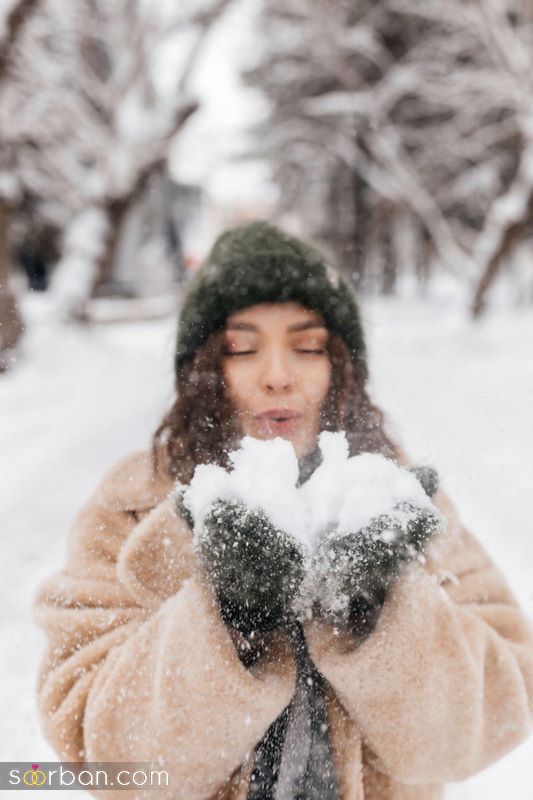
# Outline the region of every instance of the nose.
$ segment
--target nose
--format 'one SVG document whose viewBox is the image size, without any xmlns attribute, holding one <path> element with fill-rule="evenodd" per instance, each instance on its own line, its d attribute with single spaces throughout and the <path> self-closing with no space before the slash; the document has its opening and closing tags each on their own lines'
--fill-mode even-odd
<svg viewBox="0 0 533 800">
<path fill-rule="evenodd" d="M 262 388 L 269 393 L 278 392 L 286 392 L 291 390 L 294 380 L 290 366 L 287 359 L 281 351 L 277 349 L 273 349 L 266 353 L 261 377 Z"/>
</svg>

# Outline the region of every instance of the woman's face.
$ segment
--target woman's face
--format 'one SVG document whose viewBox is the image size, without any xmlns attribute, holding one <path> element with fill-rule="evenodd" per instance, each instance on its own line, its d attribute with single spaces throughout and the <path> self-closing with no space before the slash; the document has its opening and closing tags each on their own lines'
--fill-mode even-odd
<svg viewBox="0 0 533 800">
<path fill-rule="evenodd" d="M 262 439 L 268 439 L 280 436 L 292 442 L 298 459 L 313 449 L 320 431 L 320 413 L 329 389 L 331 377 L 331 364 L 327 349 L 328 331 L 320 315 L 296 303 L 265 303 L 246 308 L 231 315 L 227 321 L 225 331 L 225 352 L 223 360 L 223 372 L 227 394 L 239 417 L 243 434 Z"/>
</svg>

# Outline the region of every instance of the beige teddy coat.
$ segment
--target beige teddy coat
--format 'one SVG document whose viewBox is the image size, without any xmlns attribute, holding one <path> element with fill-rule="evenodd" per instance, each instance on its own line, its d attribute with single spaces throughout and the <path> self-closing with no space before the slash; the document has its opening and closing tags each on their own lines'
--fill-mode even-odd
<svg viewBox="0 0 533 800">
<path fill-rule="evenodd" d="M 152 477 L 149 450 L 130 454 L 111 469 L 74 521 L 64 569 L 44 580 L 35 595 L 35 616 L 48 635 L 48 644 L 38 677 L 38 701 L 44 733 L 62 761 L 155 762 L 170 775 L 169 789 L 93 792 L 107 800 L 156 797 L 161 800 L 246 799 L 255 744 L 291 700 L 295 685 L 295 663 L 284 636 L 278 632 L 267 655 L 249 669 L 243 665 L 193 549 L 190 528 L 176 515 L 170 496 L 171 480 Z M 471 533 L 465 529 L 441 489 L 434 500 L 448 520 L 447 531 L 434 539 L 425 564 L 415 562 L 407 567 L 390 592 L 373 633 L 363 641 L 316 618 L 304 626 L 310 654 L 327 683 L 327 700 L 335 764 L 343 800 L 435 800 L 443 796 L 443 783 L 465 779 L 496 761 L 526 739 L 531 729 L 533 710 L 533 630 L 497 567 Z"/>
</svg>

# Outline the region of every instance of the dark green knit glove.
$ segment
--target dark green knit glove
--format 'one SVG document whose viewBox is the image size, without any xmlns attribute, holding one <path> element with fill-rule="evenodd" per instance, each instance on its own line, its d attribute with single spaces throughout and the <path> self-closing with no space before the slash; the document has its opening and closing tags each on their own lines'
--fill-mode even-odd
<svg viewBox="0 0 533 800">
<path fill-rule="evenodd" d="M 223 619 L 246 637 L 269 632 L 284 624 L 289 617 L 291 601 L 298 589 L 303 575 L 303 552 L 298 543 L 285 533 L 277 530 L 263 512 L 250 509 L 238 502 L 218 501 L 212 507 L 205 518 L 202 530 L 198 537 L 198 548 L 202 562 L 216 589 Z"/>
<path fill-rule="evenodd" d="M 363 635 L 371 632 L 377 621 L 381 607 L 386 599 L 387 591 L 406 565 L 420 555 L 433 535 L 442 527 L 443 519 L 438 511 L 419 507 L 408 501 L 396 505 L 391 513 L 384 513 L 375 518 L 362 530 L 338 537 L 333 532 L 322 541 L 317 553 L 318 593 L 321 611 L 333 621 L 349 625 L 356 633 Z M 434 494 L 438 485 L 437 473 L 428 466 L 410 469 L 420 481 L 429 497 Z"/>
</svg>

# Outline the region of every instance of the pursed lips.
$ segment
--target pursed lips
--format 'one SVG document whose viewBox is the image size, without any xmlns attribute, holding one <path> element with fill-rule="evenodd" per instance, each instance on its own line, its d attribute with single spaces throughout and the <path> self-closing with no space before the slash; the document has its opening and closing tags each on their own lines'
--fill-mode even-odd
<svg viewBox="0 0 533 800">
<path fill-rule="evenodd" d="M 254 419 L 260 435 L 269 437 L 280 435 L 290 436 L 296 432 L 300 426 L 303 414 L 294 410 L 285 408 L 278 408 L 276 409 L 271 409 L 256 415 Z"/>
<path fill-rule="evenodd" d="M 263 420 L 272 420 L 278 422 L 299 419 L 302 415 L 301 413 L 291 409 L 283 408 L 277 408 L 275 409 L 270 409 L 261 413 L 256 415 L 256 419 Z"/>
</svg>

